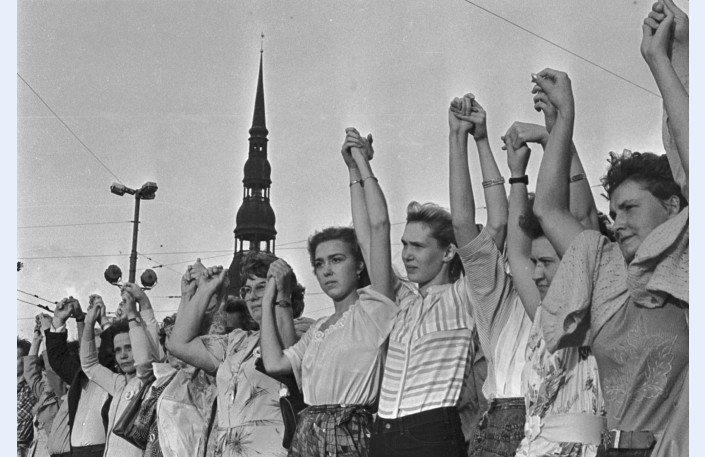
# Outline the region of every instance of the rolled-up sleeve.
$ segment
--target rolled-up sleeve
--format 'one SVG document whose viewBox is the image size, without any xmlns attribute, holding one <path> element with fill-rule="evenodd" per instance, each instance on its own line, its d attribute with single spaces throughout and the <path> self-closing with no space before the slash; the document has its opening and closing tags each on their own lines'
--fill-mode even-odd
<svg viewBox="0 0 705 457">
<path fill-rule="evenodd" d="M 493 353 L 503 327 L 509 318 L 512 310 L 511 306 L 505 306 L 515 293 L 512 285 L 511 278 L 506 271 L 506 265 L 503 254 L 498 250 L 488 229 L 484 228 L 479 235 L 466 245 L 458 250 L 465 272 L 465 283 L 467 291 L 470 297 L 471 311 L 475 320 L 480 343 L 488 357 Z"/>
<path fill-rule="evenodd" d="M 126 384 L 125 376 L 113 372 L 99 363 L 97 351 L 94 338 L 86 336 L 91 332 L 86 329 L 83 334 L 80 346 L 80 357 L 82 370 L 90 380 L 94 382 L 110 394 L 114 395 L 122 390 Z"/>
</svg>

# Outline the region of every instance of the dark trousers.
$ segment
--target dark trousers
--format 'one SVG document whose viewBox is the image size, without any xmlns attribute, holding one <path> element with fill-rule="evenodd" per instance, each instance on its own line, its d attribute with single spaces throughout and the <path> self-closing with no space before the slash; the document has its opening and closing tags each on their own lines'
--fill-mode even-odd
<svg viewBox="0 0 705 457">
<path fill-rule="evenodd" d="M 94 445 L 79 447 L 72 447 L 71 456 L 74 457 L 102 457 L 105 449 L 105 444 L 97 444 L 99 445 Z"/>
<path fill-rule="evenodd" d="M 600 449 L 601 453 L 599 453 L 600 456 L 611 457 L 648 457 L 651 455 L 652 449 L 610 449 L 605 452 L 603 449 Z"/>
<path fill-rule="evenodd" d="M 452 407 L 431 410 L 391 420 L 381 418 L 377 418 L 374 424 L 371 440 L 371 457 L 425 457 L 429 456 L 452 457 L 466 457 L 465 443 L 459 415 L 457 409 Z"/>
<path fill-rule="evenodd" d="M 67 452 L 65 453 L 55 454 L 51 454 L 51 457 L 72 457 L 72 456 L 71 452 Z"/>
</svg>

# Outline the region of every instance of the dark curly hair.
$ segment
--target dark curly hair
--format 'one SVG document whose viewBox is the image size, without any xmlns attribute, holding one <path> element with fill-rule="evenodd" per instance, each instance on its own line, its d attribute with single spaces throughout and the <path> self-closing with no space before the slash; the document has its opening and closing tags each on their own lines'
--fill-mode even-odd
<svg viewBox="0 0 705 457">
<path fill-rule="evenodd" d="M 241 284 L 245 284 L 248 278 L 252 276 L 266 279 L 270 264 L 279 259 L 274 254 L 262 251 L 249 251 L 243 255 L 240 266 L 240 278 Z M 294 279 L 295 285 L 292 292 L 292 309 L 294 318 L 300 317 L 304 309 L 304 299 L 305 287 L 298 282 L 294 273 Z"/>
<path fill-rule="evenodd" d="M 119 334 L 125 333 L 129 333 L 129 325 L 126 319 L 121 319 L 114 322 L 105 330 L 101 334 L 101 343 L 98 352 L 98 357 L 99 363 L 115 372 L 119 372 L 115 358 L 114 337 Z"/>
<path fill-rule="evenodd" d="M 420 222 L 424 223 L 430 227 L 432 236 L 439 244 L 444 249 L 453 244 L 457 245 L 452 224 L 452 218 L 450 212 L 435 203 L 427 203 L 421 204 L 415 201 L 411 201 L 407 207 L 407 213 L 406 222 Z M 457 253 L 450 262 L 449 275 L 450 282 L 455 282 L 464 271 L 459 255 Z"/>
<path fill-rule="evenodd" d="M 676 195 L 680 201 L 680 210 L 687 206 L 687 201 L 680 188 L 673 176 L 667 156 L 646 152 L 642 153 L 625 150 L 620 154 L 611 151 L 608 159 L 609 165 L 606 175 L 601 178 L 602 185 L 610 198 L 615 189 L 627 180 L 631 180 L 640 184 L 656 198 L 660 200 L 665 200 Z"/>
<path fill-rule="evenodd" d="M 350 227 L 337 227 L 328 227 L 316 232 L 308 238 L 308 249 L 311 265 L 315 266 L 315 256 L 317 247 L 322 243 L 328 241 L 339 240 L 345 242 L 349 247 L 355 261 L 363 263 L 363 269 L 358 280 L 358 288 L 364 287 L 370 284 L 370 280 L 359 243 L 356 236 L 354 229 Z"/>
<path fill-rule="evenodd" d="M 20 349 L 22 357 L 23 356 L 27 356 L 30 352 L 31 344 L 27 339 L 22 339 L 18 337 L 17 338 L 17 348 Z"/>
<path fill-rule="evenodd" d="M 528 201 L 526 206 L 519 218 L 518 223 L 519 227 L 526 235 L 532 239 L 536 239 L 545 236 L 544 232 L 537 217 L 535 215 L 533 209 L 535 199 L 535 195 L 533 192 L 528 194 Z"/>
</svg>

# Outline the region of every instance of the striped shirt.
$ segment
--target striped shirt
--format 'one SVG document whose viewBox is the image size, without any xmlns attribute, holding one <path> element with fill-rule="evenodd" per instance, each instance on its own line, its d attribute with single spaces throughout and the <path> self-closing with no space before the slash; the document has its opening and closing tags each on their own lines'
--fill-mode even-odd
<svg viewBox="0 0 705 457">
<path fill-rule="evenodd" d="M 526 313 L 512 282 L 511 276 L 507 272 L 507 266 L 504 256 L 497 248 L 490 232 L 485 228 L 478 236 L 465 246 L 460 254 L 467 274 L 468 288 L 474 304 L 473 311 L 480 343 L 488 362 L 487 377 L 483 386 L 483 394 L 487 399 L 513 397 L 523 397 L 521 374 L 525 364 L 525 351 L 532 325 L 532 321 Z"/>
<path fill-rule="evenodd" d="M 458 406 L 462 389 L 468 385 L 466 379 L 471 378 L 475 347 L 473 343 L 474 320 L 472 316 L 471 303 L 465 278 L 461 278 L 453 284 L 435 285 L 428 288 L 426 297 L 422 297 L 412 282 L 399 282 L 397 289 L 397 299 L 400 309 L 390 336 L 379 402 L 378 415 L 386 419 L 393 419 L 437 408 Z"/>
</svg>

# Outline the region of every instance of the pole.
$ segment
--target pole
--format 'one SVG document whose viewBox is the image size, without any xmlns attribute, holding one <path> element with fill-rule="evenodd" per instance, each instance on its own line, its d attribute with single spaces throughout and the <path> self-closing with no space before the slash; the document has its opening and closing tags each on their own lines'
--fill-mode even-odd
<svg viewBox="0 0 705 457">
<path fill-rule="evenodd" d="M 132 246 L 130 258 L 129 282 L 135 283 L 136 275 L 137 249 L 138 228 L 139 220 L 140 199 L 139 192 L 135 192 L 135 207 L 133 223 L 133 231 Z"/>
</svg>

